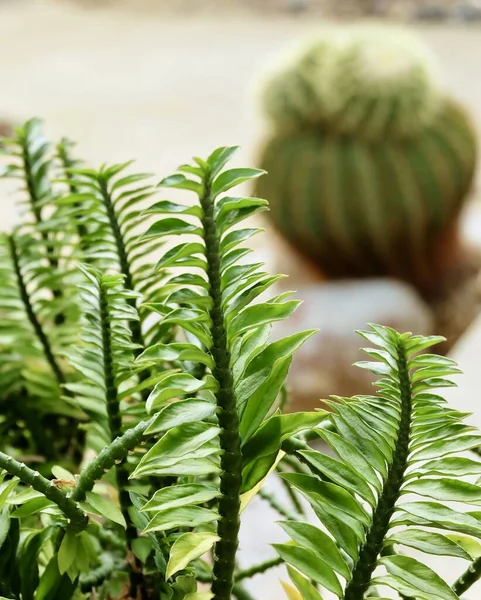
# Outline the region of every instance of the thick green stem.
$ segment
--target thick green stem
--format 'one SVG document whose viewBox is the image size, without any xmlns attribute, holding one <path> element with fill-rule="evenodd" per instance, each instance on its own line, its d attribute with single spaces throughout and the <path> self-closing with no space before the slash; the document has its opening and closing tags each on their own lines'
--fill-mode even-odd
<svg viewBox="0 0 481 600">
<path fill-rule="evenodd" d="M 91 592 L 92 588 L 100 586 L 105 580 L 111 576 L 114 570 L 123 570 L 127 567 L 125 561 L 116 560 L 111 554 L 105 553 L 99 557 L 101 564 L 99 567 L 80 577 L 80 585 L 82 593 L 87 593 Z"/>
<path fill-rule="evenodd" d="M 264 573 L 268 570 L 275 567 L 280 565 L 284 562 L 282 558 L 278 557 L 271 559 L 264 562 L 238 572 L 235 575 L 235 579 L 236 583 L 245 579 L 251 578 L 256 575 Z"/>
<path fill-rule="evenodd" d="M 117 388 L 115 384 L 115 373 L 113 361 L 114 350 L 113 349 L 109 310 L 109 306 L 106 289 L 99 282 L 99 295 L 102 335 L 102 346 L 104 379 L 106 390 L 106 405 L 111 439 L 111 443 L 121 436 L 122 421 L 120 411 Z M 132 549 L 132 541 L 137 538 L 137 529 L 132 525 L 129 513 L 129 509 L 131 505 L 129 493 L 127 490 L 129 474 L 125 463 L 126 457 L 124 456 L 121 460 L 116 462 L 115 469 L 119 495 L 119 499 L 121 510 L 127 524 L 126 532 L 127 544 L 130 550 Z"/>
<path fill-rule="evenodd" d="M 28 318 L 42 347 L 45 357 L 51 368 L 59 384 L 65 383 L 65 377 L 56 360 L 47 336 L 42 327 L 38 319 L 31 303 L 29 294 L 22 274 L 16 241 L 13 235 L 9 235 L 8 238 L 12 262 L 15 274 L 20 295 Z"/>
<path fill-rule="evenodd" d="M 73 532 L 78 532 L 83 530 L 87 527 L 88 521 L 87 517 L 79 507 L 74 499 L 70 498 L 65 494 L 51 481 L 45 478 L 22 463 L 20 463 L 11 457 L 1 452 L 0 453 L 0 467 L 13 476 L 17 477 L 24 483 L 31 486 L 35 490 L 41 493 L 48 499 L 56 504 L 70 521 L 70 526 Z"/>
<path fill-rule="evenodd" d="M 366 540 L 360 550 L 359 558 L 353 570 L 351 581 L 346 586 L 344 600 L 359 600 L 363 598 L 369 586 L 379 555 L 382 551 L 384 540 L 388 532 L 391 519 L 399 496 L 405 473 L 409 451 L 410 431 L 412 404 L 411 386 L 404 347 L 401 342 L 398 347 L 398 358 L 397 362 L 399 371 L 401 400 L 401 414 L 396 445 L 387 477 L 376 509 L 374 513 L 371 527 L 367 533 Z"/>
<path fill-rule="evenodd" d="M 77 194 L 79 190 L 71 173 L 71 169 L 75 167 L 76 162 L 71 157 L 68 151 L 69 144 L 68 140 L 63 140 L 58 144 L 57 149 L 58 156 L 64 171 L 64 175 L 68 183 L 68 187 L 70 194 Z M 79 238 L 80 238 L 80 247 L 83 251 L 85 247 L 84 237 L 87 233 L 87 228 L 78 218 L 76 225 Z M 74 206 L 77 208 L 81 205 L 77 202 Z"/>
<path fill-rule="evenodd" d="M 125 278 L 124 284 L 126 289 L 135 291 L 135 287 L 127 251 L 124 240 L 114 207 L 113 201 L 106 182 L 100 178 L 99 184 L 102 201 L 106 211 L 116 248 L 121 272 Z M 140 354 L 145 345 L 140 321 L 131 321 L 130 325 L 133 343 L 142 347 L 135 351 L 136 355 Z M 129 305 L 136 307 L 135 299 L 129 299 Z"/>
<path fill-rule="evenodd" d="M 453 591 L 460 597 L 479 580 L 481 579 L 481 558 L 479 558 L 472 562 L 472 563 L 469 567 L 458 579 L 453 586 Z"/>
<path fill-rule="evenodd" d="M 109 446 L 105 448 L 94 458 L 82 472 L 79 477 L 76 486 L 70 495 L 71 500 L 83 501 L 87 492 L 92 490 L 96 481 L 100 479 L 104 473 L 114 466 L 118 461 L 122 461 L 127 455 L 130 450 L 134 449 L 143 437 L 146 429 L 156 416 L 154 415 L 151 420 L 141 422 L 113 441 Z"/>
<path fill-rule="evenodd" d="M 33 171 L 32 157 L 31 156 L 28 137 L 23 134 L 19 140 L 21 146 L 23 167 L 31 209 L 37 224 L 41 225 L 43 223 L 42 214 L 42 203 L 38 191 Z M 45 245 L 46 256 L 52 270 L 56 272 L 58 268 L 58 259 L 54 256 L 55 250 L 52 246 L 49 239 L 49 233 L 43 229 L 40 234 Z M 63 323 L 65 319 L 62 314 L 57 314 L 54 323 L 59 324 Z M 61 290 L 53 288 L 52 293 L 55 298 L 60 298 L 62 294 Z"/>
<path fill-rule="evenodd" d="M 230 366 L 230 355 L 227 344 L 227 335 L 223 318 L 219 238 L 214 217 L 214 203 L 209 184 L 200 200 L 204 215 L 202 219 L 205 235 L 207 270 L 213 304 L 210 314 L 212 321 L 212 336 L 213 344 L 211 352 L 215 363 L 213 374 L 219 385 L 219 390 L 216 395 L 218 421 L 221 431 L 219 436 L 221 451 L 221 463 L 219 512 L 220 516 L 217 527 L 217 533 L 220 539 L 215 545 L 212 590 L 215 600 L 230 600 L 234 581 L 235 559 L 238 546 L 238 536 L 240 524 L 240 494 L 242 481 L 241 474 L 241 443 L 232 372 Z"/>
</svg>

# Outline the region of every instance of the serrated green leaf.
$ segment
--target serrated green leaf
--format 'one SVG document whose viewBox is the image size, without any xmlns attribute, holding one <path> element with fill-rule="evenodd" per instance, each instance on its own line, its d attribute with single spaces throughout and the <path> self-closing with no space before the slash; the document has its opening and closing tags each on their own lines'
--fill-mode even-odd
<svg viewBox="0 0 481 600">
<path fill-rule="evenodd" d="M 276 461 L 281 444 L 284 440 L 301 432 L 310 429 L 325 419 L 328 413 L 323 411 L 300 413 L 276 414 L 265 421 L 243 447 L 242 493 L 249 491 L 262 480 Z"/>
<path fill-rule="evenodd" d="M 409 458 L 410 462 L 432 459 L 438 459 L 448 454 L 469 450 L 480 445 L 481 441 L 481 437 L 478 435 L 467 435 L 451 440 L 440 440 L 426 446 L 414 452 Z"/>
<path fill-rule="evenodd" d="M 359 450 L 352 444 L 344 439 L 337 433 L 324 429 L 316 429 L 319 434 L 345 463 L 350 465 L 358 472 L 372 485 L 379 490 L 381 485 L 380 480 L 373 468 Z"/>
<path fill-rule="evenodd" d="M 470 503 L 477 503 L 481 501 L 481 488 L 476 485 L 468 483 L 458 479 L 446 478 L 440 478 L 432 479 L 424 477 L 411 482 L 402 489 L 402 493 L 413 493 L 432 498 L 439 501 L 450 501 Z"/>
<path fill-rule="evenodd" d="M 219 489 L 206 484 L 194 483 L 189 483 L 163 488 L 155 492 L 151 499 L 142 507 L 142 512 L 158 512 L 178 507 L 205 503 L 221 495 Z"/>
<path fill-rule="evenodd" d="M 136 360 L 137 362 L 148 361 L 163 361 L 167 362 L 182 361 L 186 361 L 199 362 L 211 368 L 214 366 L 212 356 L 192 344 L 183 344 L 179 343 L 167 344 L 159 343 L 151 346 L 139 355 Z"/>
<path fill-rule="evenodd" d="M 211 379 L 200 380 L 187 373 L 179 373 L 175 371 L 171 372 L 166 372 L 162 378 L 155 385 L 146 402 L 146 410 L 150 413 L 163 407 L 165 403 L 173 399 L 197 392 L 202 389 L 214 389 L 215 380 Z"/>
<path fill-rule="evenodd" d="M 177 218 L 164 218 L 152 224 L 148 230 L 144 233 L 142 237 L 145 238 L 156 236 L 171 235 L 179 235 L 188 234 L 201 236 L 203 232 L 199 226 Z"/>
<path fill-rule="evenodd" d="M 332 481 L 347 490 L 354 494 L 358 494 L 374 508 L 377 504 L 376 499 L 369 485 L 347 464 L 334 458 L 316 451 L 301 451 L 300 454 L 317 470 L 325 475 L 327 479 Z"/>
<path fill-rule="evenodd" d="M 214 415 L 216 411 L 216 405 L 206 400 L 192 398 L 171 403 L 164 407 L 154 418 L 150 423 L 144 434 L 147 435 L 164 432 L 183 424 L 202 421 Z"/>
<path fill-rule="evenodd" d="M 302 596 L 298 596 L 300 600 L 323 600 L 322 597 L 310 581 L 305 578 L 297 571 L 288 566 L 287 570 L 290 578 Z"/>
<path fill-rule="evenodd" d="M 67 531 L 64 536 L 61 543 L 58 553 L 58 566 L 60 574 L 62 575 L 67 572 L 74 562 L 76 558 L 77 548 L 77 539 L 75 535 Z"/>
<path fill-rule="evenodd" d="M 294 544 L 273 544 L 274 548 L 284 561 L 290 565 L 298 569 L 309 578 L 322 585 L 327 589 L 335 594 L 339 597 L 342 595 L 342 589 L 338 579 L 332 569 L 320 558 L 312 551 Z"/>
<path fill-rule="evenodd" d="M 453 534 L 447 534 L 444 536 L 459 546 L 467 553 L 471 560 L 475 560 L 481 557 L 481 542 L 477 540 L 470 537 L 452 533 Z"/>
<path fill-rule="evenodd" d="M 217 176 L 212 185 L 212 192 L 214 197 L 242 183 L 258 177 L 266 173 L 265 171 L 257 169 L 247 168 L 237 168 L 224 171 Z"/>
<path fill-rule="evenodd" d="M 119 507 L 110 500 L 94 492 L 87 492 L 86 494 L 87 504 L 91 506 L 96 511 L 106 518 L 120 525 L 125 528 L 126 524 L 124 517 Z"/>
<path fill-rule="evenodd" d="M 451 556 L 467 560 L 471 559 L 470 555 L 450 537 L 436 532 L 430 532 L 415 528 L 409 528 L 389 536 L 385 543 L 387 545 L 393 542 L 407 546 L 432 555 Z"/>
<path fill-rule="evenodd" d="M 156 514 L 150 521 L 145 529 L 145 533 L 157 531 L 166 531 L 183 527 L 194 528 L 217 520 L 218 516 L 217 512 L 213 510 L 193 505 L 195 506 L 177 507 L 166 510 Z"/>
<path fill-rule="evenodd" d="M 131 477 L 138 477 L 145 474 L 150 473 L 152 468 L 159 468 L 165 465 L 173 465 L 194 457 L 193 453 L 197 452 L 195 458 L 203 458 L 219 451 L 218 444 L 216 439 L 220 431 L 219 428 L 211 424 L 199 422 L 201 423 L 189 423 L 178 426 L 167 432 L 143 457 Z"/>
<path fill-rule="evenodd" d="M 381 558 L 379 562 L 385 567 L 390 574 L 400 579 L 410 585 L 424 594 L 430 594 L 429 598 L 443 600 L 457 600 L 457 596 L 451 589 L 444 580 L 439 577 L 433 570 L 411 557 L 397 555 Z"/>
<path fill-rule="evenodd" d="M 346 579 L 350 578 L 350 571 L 336 544 L 328 535 L 318 528 L 311 524 L 299 521 L 287 521 L 278 523 L 294 542 L 300 546 L 308 548 L 318 556 L 328 565 Z"/>
<path fill-rule="evenodd" d="M 422 519 L 422 524 L 459 533 L 465 533 L 481 539 L 481 523 L 472 517 L 454 510 L 441 504 L 432 502 L 414 502 L 410 503 L 403 503 L 398 507 L 409 516 Z"/>
<path fill-rule="evenodd" d="M 202 191 L 202 187 L 199 183 L 187 178 L 181 174 L 175 174 L 168 177 L 159 182 L 158 187 L 167 187 L 179 189 L 184 189 L 196 192 L 199 195 Z"/>
<path fill-rule="evenodd" d="M 220 147 L 213 151 L 206 161 L 206 165 L 210 166 L 210 171 L 211 177 L 215 177 L 225 165 L 240 148 L 237 146 L 230 147 Z"/>
<path fill-rule="evenodd" d="M 134 554 L 141 562 L 145 564 L 153 548 L 152 540 L 147 537 L 139 537 L 132 540 L 132 550 Z"/>
<path fill-rule="evenodd" d="M 23 518 L 43 511 L 47 509 L 55 507 L 55 504 L 46 498 L 42 496 L 43 497 L 38 497 L 28 501 L 12 512 L 11 516 L 15 518 Z"/>
<path fill-rule="evenodd" d="M 188 566 L 193 561 L 202 556 L 211 549 L 215 542 L 220 539 L 217 535 L 206 532 L 198 533 L 186 533 L 177 538 L 170 551 L 166 574 L 166 579 L 171 578 L 174 574 Z"/>
<path fill-rule="evenodd" d="M 143 214 L 181 214 L 190 215 L 198 217 L 202 217 L 202 208 L 198 205 L 184 205 L 173 202 L 166 200 L 161 201 L 157 202 L 145 210 Z"/>
<path fill-rule="evenodd" d="M 156 268 L 159 269 L 163 269 L 174 266 L 190 266 L 187 264 L 194 256 L 199 254 L 204 258 L 205 252 L 205 247 L 202 243 L 196 242 L 190 242 L 188 243 L 182 243 L 168 250 L 157 263 Z"/>
</svg>

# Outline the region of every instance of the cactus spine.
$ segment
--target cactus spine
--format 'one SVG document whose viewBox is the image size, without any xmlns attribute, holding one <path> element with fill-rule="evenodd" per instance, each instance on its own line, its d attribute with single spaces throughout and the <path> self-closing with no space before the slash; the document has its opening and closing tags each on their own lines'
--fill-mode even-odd
<svg viewBox="0 0 481 600">
<path fill-rule="evenodd" d="M 465 112 L 440 90 L 422 49 L 413 44 L 402 50 L 407 38 L 403 35 L 377 36 L 371 31 L 362 30 L 346 35 L 325 37 L 310 44 L 286 64 L 284 73 L 279 69 L 264 83 L 263 98 L 265 110 L 273 125 L 271 136 L 263 148 L 260 163 L 269 175 L 258 180 L 256 193 L 270 201 L 272 222 L 292 244 L 331 276 L 390 275 L 408 279 L 424 290 L 434 288 L 446 267 L 444 257 L 454 255 L 446 246 L 454 251 L 456 220 L 470 187 L 476 163 L 475 135 Z M 375 63 L 376 50 L 380 65 Z"/>
</svg>

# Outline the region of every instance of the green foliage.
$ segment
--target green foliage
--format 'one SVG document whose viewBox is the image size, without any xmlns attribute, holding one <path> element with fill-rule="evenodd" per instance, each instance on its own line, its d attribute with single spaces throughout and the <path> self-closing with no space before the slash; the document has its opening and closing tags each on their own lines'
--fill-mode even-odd
<svg viewBox="0 0 481 600">
<path fill-rule="evenodd" d="M 264 110 L 273 122 L 271 132 L 260 153 L 259 163 L 269 174 L 256 183 L 255 193 L 268 199 L 271 205 L 270 219 L 283 236 L 330 276 L 389 275 L 408 279 L 425 291 L 437 286 L 447 268 L 446 260 L 456 249 L 457 217 L 470 189 L 477 160 L 477 147 L 475 131 L 464 110 L 441 93 L 414 42 L 392 32 L 381 36 L 369 30 L 355 33 L 348 30 L 343 35 L 325 34 L 285 61 L 264 83 Z"/>
<path fill-rule="evenodd" d="M 205 160 L 197 158 L 157 185 L 196 194 L 189 205 L 163 199 L 141 208 L 139 204 L 156 192 L 141 176 L 125 174 L 128 165 L 103 166 L 99 171 L 83 168 L 70 154 L 72 146 L 63 140 L 51 158 L 35 120 L 20 129 L 11 147 L 25 147 L 29 160 L 5 172 L 26 181 L 33 172 L 29 206 L 41 206 L 27 226 L 3 237 L 0 246 L 2 384 L 2 424 L 6 431 L 0 453 L 0 595 L 11 600 L 71 600 L 137 598 L 144 600 L 254 600 L 242 585 L 248 579 L 286 562 L 293 585 L 283 584 L 290 599 L 320 600 L 329 592 L 346 600 L 376 597 L 387 585 L 403 596 L 423 600 L 457 598 L 481 576 L 481 489 L 475 480 L 481 473 L 481 462 L 463 455 L 480 444 L 480 435 L 462 422 L 465 416 L 450 408 L 431 389 L 450 385 L 446 377 L 459 371 L 451 360 L 420 352 L 439 341 L 372 325 L 363 335 L 379 349 L 366 351 L 380 363 L 360 363 L 381 376 L 376 397 L 333 398 L 328 411 L 285 414 L 285 380 L 293 354 L 314 332 L 308 331 L 279 339 L 270 337 L 274 322 L 289 317 L 299 304 L 288 294 L 268 295 L 278 277 L 265 273 L 243 245 L 258 230 L 244 227 L 243 220 L 267 208 L 264 199 L 230 196 L 231 188 L 264 174 L 256 169 L 225 168 L 236 148 L 219 148 Z M 280 525 L 293 542 L 274 545 L 279 556 L 240 570 L 236 560 L 241 513 L 257 494 L 285 519 Z M 410 551 L 474 562 L 452 588 Z M 287 504 L 262 488 L 266 478 L 277 470 L 290 496 Z M 338 458 L 311 449 L 306 440 L 321 437 L 329 444 Z M 304 496 L 321 523 L 309 522 L 300 500 Z M 60 182 L 47 176 L 60 171 Z M 159 250 L 157 264 L 149 253 Z M 9 153 L 13 165 L 20 153 Z M 68 460 L 59 460 L 68 447 Z M 471 506 L 462 512 L 458 503 Z"/>
<path fill-rule="evenodd" d="M 460 511 L 458 503 L 478 505 L 481 499 L 481 489 L 470 477 L 479 471 L 481 463 L 461 457 L 463 452 L 479 445 L 481 438 L 474 428 L 462 423 L 466 416 L 450 408 L 434 389 L 453 385 L 447 377 L 460 372 L 453 361 L 417 352 L 437 343 L 438 339 L 397 333 L 391 329 L 374 325 L 360 334 L 379 348 L 364 350 L 379 362 L 364 362 L 357 365 L 382 376 L 377 382 L 378 395 L 337 399 L 331 403 L 332 413 L 317 431 L 336 453 L 337 459 L 311 449 L 298 451 L 312 469 L 312 475 L 286 474 L 282 476 L 309 501 L 325 531 L 311 524 L 288 521 L 282 524 L 293 543 L 275 545 L 279 555 L 289 564 L 339 598 L 354 600 L 372 595 L 374 589 L 389 587 L 404 597 L 455 599 L 457 595 L 440 576 L 418 559 L 404 554 L 408 547 L 425 554 L 448 556 L 471 561 L 471 556 L 463 547 L 463 539 L 479 538 L 481 534 L 479 522 L 474 513 Z M 291 580 L 302 593 L 303 580 L 297 575 Z"/>
</svg>

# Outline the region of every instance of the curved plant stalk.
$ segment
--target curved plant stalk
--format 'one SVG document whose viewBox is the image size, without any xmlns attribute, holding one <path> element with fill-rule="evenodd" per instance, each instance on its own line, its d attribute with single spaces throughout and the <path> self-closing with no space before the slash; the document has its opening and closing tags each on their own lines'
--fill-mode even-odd
<svg viewBox="0 0 481 600">
<path fill-rule="evenodd" d="M 70 529 L 75 533 L 82 531 L 87 527 L 88 520 L 85 514 L 78 506 L 76 501 L 70 498 L 64 493 L 51 481 L 45 478 L 22 463 L 20 463 L 11 457 L 1 452 L 0 453 L 0 467 L 6 471 L 11 475 L 19 478 L 24 483 L 31 486 L 35 490 L 41 493 L 48 499 L 56 504 L 70 521 Z"/>
<path fill-rule="evenodd" d="M 125 570 L 128 566 L 125 561 L 117 560 L 111 555 L 107 553 L 103 553 L 99 558 L 101 565 L 86 575 L 80 576 L 80 588 L 83 593 L 91 593 L 92 588 L 100 586 L 101 584 L 111 576 L 114 571 L 120 571 Z"/>
<path fill-rule="evenodd" d="M 399 376 L 399 398 L 401 411 L 396 436 L 396 444 L 392 457 L 388 475 L 385 481 L 372 518 L 372 524 L 366 534 L 366 538 L 360 550 L 359 557 L 348 584 L 344 593 L 345 600 L 356 600 L 364 595 L 371 583 L 372 575 L 376 567 L 378 557 L 382 550 L 390 527 L 390 523 L 405 480 L 405 476 L 408 465 L 408 460 L 412 414 L 412 388 L 407 363 L 406 350 L 402 340 L 398 340 L 395 350 L 397 357 L 397 372 Z"/>
<path fill-rule="evenodd" d="M 259 574 L 261 574 L 284 563 L 283 558 L 277 557 L 253 566 L 235 573 L 235 582 L 237 583 L 243 580 L 251 578 Z"/>
<path fill-rule="evenodd" d="M 80 474 L 75 487 L 69 496 L 71 500 L 79 501 L 83 501 L 87 492 L 91 491 L 98 480 L 119 461 L 123 461 L 131 450 L 132 450 L 140 443 L 144 436 L 146 429 L 155 421 L 155 416 L 147 421 L 142 421 L 135 426 L 129 429 L 122 435 L 115 439 L 94 458 Z"/>
<path fill-rule="evenodd" d="M 33 307 L 21 269 L 19 257 L 19 251 L 15 235 L 11 234 L 7 237 L 9 246 L 11 258 L 19 292 L 28 319 L 41 345 L 46 359 L 56 378 L 59 385 L 65 384 L 65 376 L 59 365 L 49 340 L 41 324 L 38 319 Z"/>
</svg>

